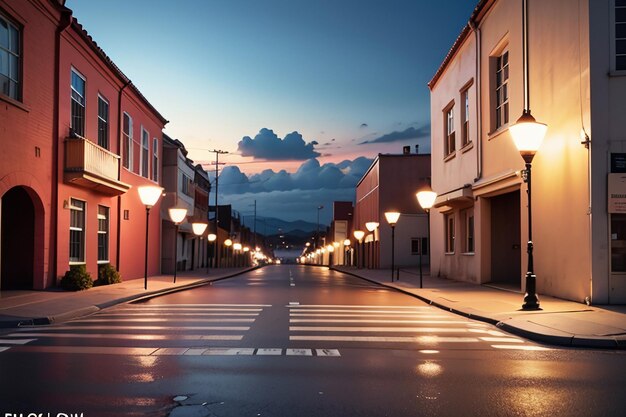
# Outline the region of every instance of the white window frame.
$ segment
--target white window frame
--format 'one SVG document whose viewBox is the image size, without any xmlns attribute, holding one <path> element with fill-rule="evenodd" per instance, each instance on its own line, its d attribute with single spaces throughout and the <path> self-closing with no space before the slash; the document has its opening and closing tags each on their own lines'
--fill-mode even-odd
<svg viewBox="0 0 626 417">
<path fill-rule="evenodd" d="M 105 97 L 98 93 L 98 113 L 97 117 L 98 121 L 98 145 L 106 149 L 110 149 L 110 130 L 109 126 L 110 112 L 110 106 L 109 102 Z M 100 111 L 100 102 L 106 103 L 106 119 L 101 116 Z M 101 125 L 104 124 L 105 128 L 105 138 L 106 146 L 101 145 Z"/>
<path fill-rule="evenodd" d="M 110 262 L 110 208 L 106 206 L 98 205 L 98 211 L 97 215 L 98 221 L 98 259 L 98 264 L 106 264 Z M 100 259 L 100 236 L 105 234 L 106 246 L 106 259 Z M 105 219 L 106 223 L 106 230 L 101 229 L 100 221 Z M 101 209 L 105 209 L 105 214 L 101 213 Z"/>
<path fill-rule="evenodd" d="M 86 102 L 87 104 L 86 95 L 86 78 L 76 69 L 72 66 L 70 77 L 70 97 L 71 101 L 70 110 L 70 125 L 76 135 L 84 137 L 86 130 Z M 74 111 L 74 103 L 82 108 L 82 125 L 80 126 L 80 130 L 73 124 L 76 117 Z M 82 93 L 74 88 L 73 81 L 75 75 L 83 81 L 83 87 L 84 91 Z"/>
<path fill-rule="evenodd" d="M 86 201 L 73 198 L 70 198 L 70 224 L 69 228 L 70 234 L 69 245 L 70 245 L 68 257 L 70 265 L 80 265 L 85 264 L 86 242 L 86 217 L 87 205 Z M 72 247 L 71 249 L 72 241 L 71 234 L 72 231 L 76 232 L 80 232 L 80 256 L 76 259 L 72 260 Z M 82 212 L 82 228 L 72 224 L 73 212 L 77 212 L 75 211 Z M 82 207 L 81 207 L 74 203 L 82 203 Z"/>
<path fill-rule="evenodd" d="M 157 137 L 153 138 L 152 161 L 152 180 L 157 183 L 159 182 L 159 142 Z"/>
<path fill-rule="evenodd" d="M 626 9 L 626 3 L 622 0 L 611 0 L 610 5 L 610 69 L 611 75 L 626 75 L 626 67 L 622 69 L 617 69 L 617 57 L 618 55 L 616 42 L 621 41 L 626 42 L 626 38 L 617 38 L 617 33 L 616 28 L 617 22 L 616 9 Z M 625 58 L 626 58 L 626 54 L 618 54 Z M 626 24 L 626 21 L 622 22 Z"/>
<path fill-rule="evenodd" d="M 504 48 L 498 55 L 494 57 L 495 61 L 494 71 L 494 84 L 495 88 L 493 92 L 494 96 L 494 123 L 493 125 L 495 131 L 503 128 L 509 124 L 510 113 L 509 106 L 509 85 L 510 73 L 509 75 L 510 66 L 509 53 L 508 48 Z M 507 99 L 504 99 L 499 102 L 498 97 L 499 92 L 505 93 Z M 498 85 L 498 74 L 502 74 L 502 82 Z M 506 64 L 500 65 L 504 60 L 506 54 Z"/>
<path fill-rule="evenodd" d="M 455 214 L 456 213 L 452 212 L 444 214 L 444 229 L 445 237 L 444 235 L 445 241 L 444 239 L 445 245 L 445 254 L 455 254 L 455 237 L 456 239 L 455 232 Z"/>
<path fill-rule="evenodd" d="M 122 129 L 122 163 L 124 168 L 132 172 L 133 170 L 133 131 L 133 120 L 131 116 L 127 112 L 123 112 Z M 128 116 L 129 126 L 129 132 L 124 132 L 124 119 Z M 124 157 L 127 157 L 128 165 L 124 164 Z"/>
<path fill-rule="evenodd" d="M 149 179 L 150 167 L 149 136 L 149 132 L 142 126 L 141 126 L 140 161 L 139 175 Z"/>
<path fill-rule="evenodd" d="M 463 224 L 463 254 L 474 254 L 475 252 L 476 239 L 475 238 L 475 223 L 474 208 L 472 207 L 461 211 L 461 217 Z"/>
<path fill-rule="evenodd" d="M 445 139 L 444 146 L 444 158 L 447 158 L 455 154 L 456 150 L 456 143 L 454 123 L 454 101 L 445 108 L 443 112 L 444 116 L 444 135 Z"/>
<path fill-rule="evenodd" d="M 470 86 L 468 86 L 461 90 L 460 106 L 461 108 L 461 148 L 468 146 L 472 142 L 470 133 L 469 129 L 470 129 L 469 117 L 470 113 L 470 103 L 469 92 Z"/>
<path fill-rule="evenodd" d="M 8 73 L 3 75 L 8 78 L 8 92 L 6 93 L 0 89 L 0 94 L 1 94 L 17 101 L 21 101 L 21 89 L 22 61 L 21 50 L 22 46 L 23 32 L 21 28 L 15 24 L 7 17 L 4 14 L 0 13 L 0 19 L 7 24 L 7 32 L 8 44 L 6 48 L 0 44 L 0 53 L 6 54 L 9 58 L 7 63 Z M 12 30 L 17 33 L 17 51 L 12 46 Z M 12 94 L 11 84 L 14 83 L 14 93 Z M 15 62 L 15 67 L 11 62 Z"/>
</svg>

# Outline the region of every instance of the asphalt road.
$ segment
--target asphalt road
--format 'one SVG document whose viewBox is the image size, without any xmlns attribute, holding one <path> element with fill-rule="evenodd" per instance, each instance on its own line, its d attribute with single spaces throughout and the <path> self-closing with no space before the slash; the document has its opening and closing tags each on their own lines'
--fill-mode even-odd
<svg viewBox="0 0 626 417">
<path fill-rule="evenodd" d="M 103 416 L 472 416 L 616 416 L 625 414 L 626 358 L 624 352 L 564 349 L 542 346 L 505 333 L 492 326 L 463 318 L 427 305 L 414 298 L 323 268 L 284 265 L 259 269 L 236 278 L 142 302 L 116 306 L 89 317 L 59 325 L 27 328 L 2 336 L 0 358 L 0 416 L 25 414 Z"/>
</svg>

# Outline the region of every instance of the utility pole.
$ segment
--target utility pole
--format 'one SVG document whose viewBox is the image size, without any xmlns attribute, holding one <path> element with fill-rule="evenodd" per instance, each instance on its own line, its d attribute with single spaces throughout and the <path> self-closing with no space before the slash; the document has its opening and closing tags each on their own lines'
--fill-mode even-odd
<svg viewBox="0 0 626 417">
<path fill-rule="evenodd" d="M 258 201 L 254 200 L 254 221 L 253 230 L 254 236 L 253 243 L 256 251 L 257 242 L 256 239 L 256 228 L 257 210 L 257 202 Z"/>
<path fill-rule="evenodd" d="M 219 154 L 228 154 L 228 151 L 218 150 L 213 150 L 208 151 L 216 154 L 215 169 L 215 216 L 214 220 L 215 232 L 216 236 L 218 237 L 215 244 L 215 256 L 216 262 L 215 267 L 218 268 L 219 266 L 219 261 L 220 257 L 217 254 L 220 247 L 219 242 L 218 223 L 218 189 L 219 167 Z M 222 162 L 221 165 L 225 165 Z"/>
</svg>

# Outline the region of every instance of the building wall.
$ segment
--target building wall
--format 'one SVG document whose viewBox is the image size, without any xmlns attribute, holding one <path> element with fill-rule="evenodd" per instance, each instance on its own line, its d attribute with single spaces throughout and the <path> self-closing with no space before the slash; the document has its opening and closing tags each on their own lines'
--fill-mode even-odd
<svg viewBox="0 0 626 417">
<path fill-rule="evenodd" d="M 42 289 L 53 285 L 55 247 L 53 230 L 55 226 L 53 200 L 54 196 L 53 171 L 56 160 L 54 141 L 55 48 L 56 28 L 61 19 L 61 11 L 47 2 L 31 1 L 10 1 L 0 0 L 0 14 L 22 29 L 21 34 L 21 100 L 14 100 L 0 93 L 0 145 L 2 149 L 0 156 L 0 220 L 2 216 L 1 202 L 4 195 L 15 187 L 23 187 L 29 194 L 36 208 L 35 219 L 35 241 L 33 251 L 35 265 L 31 288 Z M 2 282 L 11 278 L 2 276 Z"/>
<path fill-rule="evenodd" d="M 513 143 L 508 129 L 523 112 L 523 95 L 521 2 L 496 1 L 478 22 L 478 32 L 470 31 L 464 44 L 455 54 L 431 89 L 431 105 L 433 153 L 439 153 L 443 137 L 442 104 L 451 99 L 472 73 L 476 80 L 474 94 L 478 93 L 480 120 L 480 143 L 475 142 L 473 152 L 480 152 L 479 158 L 468 158 L 478 162 L 476 180 L 470 182 L 472 170 L 458 162 L 459 155 L 447 162 L 440 157 L 433 157 L 433 186 L 441 194 L 469 182 L 471 186 L 450 203 L 439 197 L 439 206 L 433 213 L 431 225 L 433 232 L 433 271 L 443 276 L 477 282 L 489 282 L 495 277 L 494 262 L 498 248 L 493 240 L 492 224 L 499 218 L 492 210 L 499 196 L 520 194 L 519 209 L 511 207 L 510 216 L 519 216 L 520 243 L 511 245 L 519 260 L 519 286 L 524 287 L 521 277 L 526 273 L 528 228 L 526 185 L 518 175 L 525 165 Z M 548 132 L 532 163 L 532 192 L 534 259 L 538 293 L 580 301 L 590 295 L 591 252 L 589 246 L 588 150 L 580 144 L 580 131 L 583 126 L 589 128 L 589 109 L 588 12 L 588 3 L 580 0 L 575 7 L 567 0 L 547 2 L 529 0 L 529 31 L 530 109 L 537 120 L 548 125 Z M 475 254 L 470 256 L 461 252 L 445 254 L 444 215 L 450 213 L 456 216 L 458 228 L 460 212 L 469 205 L 473 207 L 475 219 Z M 509 122 L 495 131 L 493 104 L 495 76 L 493 58 L 506 48 L 509 52 Z M 476 51 L 478 46 L 479 65 L 478 72 L 470 58 Z M 517 218 L 511 220 L 517 228 Z M 466 198 L 468 193 L 473 203 Z"/>
</svg>

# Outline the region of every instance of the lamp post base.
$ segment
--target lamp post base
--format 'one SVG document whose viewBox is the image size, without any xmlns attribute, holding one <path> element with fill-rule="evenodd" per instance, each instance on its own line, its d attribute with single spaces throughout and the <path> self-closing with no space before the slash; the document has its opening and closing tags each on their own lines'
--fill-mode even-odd
<svg viewBox="0 0 626 417">
<path fill-rule="evenodd" d="M 526 293 L 524 298 L 524 302 L 522 306 L 522 310 L 541 310 L 539 300 L 536 294 L 536 277 L 533 273 L 529 271 L 526 275 Z"/>
</svg>

